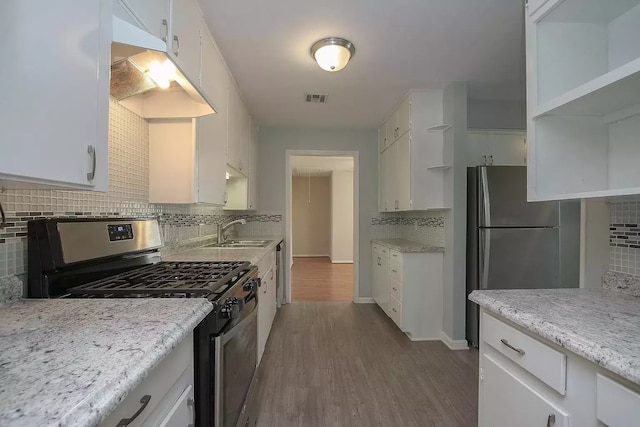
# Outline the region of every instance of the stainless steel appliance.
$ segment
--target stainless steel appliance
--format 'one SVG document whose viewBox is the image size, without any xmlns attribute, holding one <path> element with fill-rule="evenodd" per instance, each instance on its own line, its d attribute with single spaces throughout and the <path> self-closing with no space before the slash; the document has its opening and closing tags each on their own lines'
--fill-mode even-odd
<svg viewBox="0 0 640 427">
<path fill-rule="evenodd" d="M 527 186 L 526 167 L 514 166 L 480 166 L 467 169 L 467 294 L 476 289 L 522 289 L 579 287 L 580 202 L 527 202 Z M 466 327 L 466 336 L 471 345 L 478 346 L 479 310 L 477 305 L 467 300 Z"/>
<path fill-rule="evenodd" d="M 34 298 L 129 298 L 152 297 L 177 298 L 207 298 L 215 308 L 196 328 L 194 334 L 196 426 L 220 426 L 254 425 L 256 420 L 250 393 L 255 382 L 257 355 L 257 288 L 259 284 L 257 268 L 246 262 L 162 262 L 159 253 L 162 242 L 157 220 L 113 219 L 49 219 L 33 221 L 28 224 L 29 256 L 28 296 Z"/>
</svg>

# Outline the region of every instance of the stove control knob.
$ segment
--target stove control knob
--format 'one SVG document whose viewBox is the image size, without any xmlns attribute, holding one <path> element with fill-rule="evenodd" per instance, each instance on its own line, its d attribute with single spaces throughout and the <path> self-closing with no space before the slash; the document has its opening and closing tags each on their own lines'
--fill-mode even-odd
<svg viewBox="0 0 640 427">
<path fill-rule="evenodd" d="M 259 278 L 255 278 L 247 280 L 243 286 L 243 290 L 247 292 L 256 292 L 259 286 L 261 286 L 261 279 Z"/>
<path fill-rule="evenodd" d="M 235 319 L 239 317 L 240 309 L 239 302 L 237 298 L 233 297 L 226 300 L 222 305 L 220 312 L 222 318 L 231 319 Z"/>
</svg>

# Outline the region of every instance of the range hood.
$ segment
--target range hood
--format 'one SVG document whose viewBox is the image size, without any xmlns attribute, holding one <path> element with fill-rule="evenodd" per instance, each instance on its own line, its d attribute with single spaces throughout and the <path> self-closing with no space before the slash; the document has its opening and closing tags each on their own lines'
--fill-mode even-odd
<svg viewBox="0 0 640 427">
<path fill-rule="evenodd" d="M 144 118 L 193 118 L 215 113 L 213 105 L 197 84 L 189 80 L 167 52 L 167 46 L 164 41 L 113 15 L 113 38 L 111 50 L 111 94 L 119 103 Z"/>
</svg>

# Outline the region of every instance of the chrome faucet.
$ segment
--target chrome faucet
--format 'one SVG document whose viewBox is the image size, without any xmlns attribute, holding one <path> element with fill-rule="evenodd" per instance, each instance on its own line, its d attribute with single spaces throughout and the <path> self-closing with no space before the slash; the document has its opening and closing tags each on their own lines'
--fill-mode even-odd
<svg viewBox="0 0 640 427">
<path fill-rule="evenodd" d="M 224 243 L 225 239 L 225 231 L 234 225 L 239 224 L 245 224 L 247 223 L 245 219 L 237 219 L 239 220 L 235 220 L 223 225 L 218 223 L 217 226 L 217 240 L 218 244 Z"/>
</svg>

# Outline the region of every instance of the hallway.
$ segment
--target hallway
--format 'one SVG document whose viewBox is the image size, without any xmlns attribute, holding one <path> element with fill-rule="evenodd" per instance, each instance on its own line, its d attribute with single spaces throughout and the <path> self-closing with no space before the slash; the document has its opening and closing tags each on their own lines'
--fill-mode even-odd
<svg viewBox="0 0 640 427">
<path fill-rule="evenodd" d="M 353 297 L 353 264 L 332 264 L 328 257 L 294 257 L 294 262 L 292 270 L 291 286 L 293 302 L 316 301 L 352 301 Z"/>
<path fill-rule="evenodd" d="M 375 304 L 331 303 L 290 303 L 278 311 L 258 373 L 258 385 L 256 401 L 259 412 L 257 425 L 261 427 L 372 427 L 381 426 L 427 427 L 431 426 L 464 427 L 477 425 L 477 378 L 478 350 L 450 351 L 442 342 L 411 342 Z"/>
</svg>

